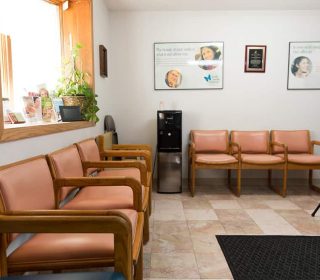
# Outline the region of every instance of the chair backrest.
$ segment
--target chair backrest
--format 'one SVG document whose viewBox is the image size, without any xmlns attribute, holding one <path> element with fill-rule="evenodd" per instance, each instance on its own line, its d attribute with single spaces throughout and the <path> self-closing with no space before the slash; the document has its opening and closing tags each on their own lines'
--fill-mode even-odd
<svg viewBox="0 0 320 280">
<path fill-rule="evenodd" d="M 234 142 L 240 145 L 242 153 L 259 154 L 264 154 L 269 153 L 269 131 L 231 131 L 231 142 Z M 233 148 L 233 152 L 237 152 L 235 148 Z"/>
<path fill-rule="evenodd" d="M 271 141 L 273 141 L 281 143 L 287 145 L 288 149 L 288 153 L 310 153 L 311 151 L 311 143 L 310 134 L 309 130 L 296 130 L 292 131 L 284 130 L 275 130 L 271 131 Z M 276 146 L 274 146 L 273 151 L 273 153 L 284 153 L 283 148 Z"/>
<path fill-rule="evenodd" d="M 81 159 L 77 147 L 74 145 L 61 149 L 49 154 L 48 155 L 50 166 L 54 178 L 78 177 L 82 177 L 84 176 Z M 60 200 L 65 199 L 70 192 L 76 188 L 71 186 L 69 187 L 65 187 L 61 190 L 60 195 Z"/>
<path fill-rule="evenodd" d="M 193 142 L 195 145 L 195 151 L 199 153 L 228 153 L 229 149 L 228 132 L 227 130 L 192 130 L 191 133 L 191 138 Z"/>
<path fill-rule="evenodd" d="M 104 151 L 105 150 L 111 150 L 112 148 L 112 132 L 105 132 L 105 133 L 96 137 L 96 141 L 100 152 Z"/>
<path fill-rule="evenodd" d="M 12 211 L 35 210 L 48 210 L 55 209 L 54 187 L 49 167 L 47 162 L 45 156 L 39 156 L 5 166 L 0 168 L 0 210 L 3 212 Z M 17 235 L 11 235 L 12 240 L 16 236 Z"/>
<path fill-rule="evenodd" d="M 87 139 L 82 141 L 75 144 L 78 149 L 79 154 L 82 162 L 89 161 L 100 161 L 100 157 L 99 150 L 97 143 L 96 144 L 95 139 L 91 138 L 92 139 Z M 85 176 L 87 176 L 92 174 L 97 171 L 97 168 L 90 168 L 85 172 Z"/>
</svg>

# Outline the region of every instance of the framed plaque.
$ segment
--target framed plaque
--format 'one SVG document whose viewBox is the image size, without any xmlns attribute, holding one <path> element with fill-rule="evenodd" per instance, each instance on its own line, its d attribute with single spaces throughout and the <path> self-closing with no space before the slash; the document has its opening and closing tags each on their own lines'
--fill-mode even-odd
<svg viewBox="0 0 320 280">
<path fill-rule="evenodd" d="M 264 45 L 247 45 L 245 49 L 245 67 L 244 71 L 247 72 L 263 73 L 265 72 L 266 64 L 266 51 L 267 47 Z"/>
</svg>

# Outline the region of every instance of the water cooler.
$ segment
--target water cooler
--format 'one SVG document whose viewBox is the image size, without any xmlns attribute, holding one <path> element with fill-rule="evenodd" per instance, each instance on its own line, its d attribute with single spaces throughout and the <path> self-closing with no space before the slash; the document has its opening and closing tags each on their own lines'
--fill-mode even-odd
<svg viewBox="0 0 320 280">
<path fill-rule="evenodd" d="M 158 168 L 157 185 L 157 191 L 160 193 L 177 193 L 182 192 L 182 111 L 178 110 L 163 110 L 161 111 L 157 111 L 157 164 Z"/>
</svg>

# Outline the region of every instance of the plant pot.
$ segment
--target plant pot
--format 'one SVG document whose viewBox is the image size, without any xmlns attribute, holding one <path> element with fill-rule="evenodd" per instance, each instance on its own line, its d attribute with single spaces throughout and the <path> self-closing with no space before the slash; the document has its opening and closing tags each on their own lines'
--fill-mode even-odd
<svg viewBox="0 0 320 280">
<path fill-rule="evenodd" d="M 85 103 L 86 100 L 85 96 L 62 96 L 62 98 L 64 106 L 80 106 L 80 110 L 82 115 L 84 115 L 84 111 Z"/>
</svg>

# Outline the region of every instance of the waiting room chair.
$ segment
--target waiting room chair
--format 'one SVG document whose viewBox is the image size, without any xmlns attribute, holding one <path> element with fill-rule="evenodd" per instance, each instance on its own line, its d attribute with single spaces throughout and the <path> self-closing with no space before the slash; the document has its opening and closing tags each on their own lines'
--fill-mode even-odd
<svg viewBox="0 0 320 280">
<path fill-rule="evenodd" d="M 287 152 L 284 145 L 274 141 L 270 143 L 270 139 L 269 131 L 231 131 L 231 143 L 233 148 L 232 153 L 240 162 L 240 166 L 242 170 L 246 169 L 267 170 L 269 175 L 272 169 L 283 170 L 283 177 L 282 188 L 277 188 L 272 186 L 271 180 L 270 178 L 268 182 L 270 187 L 279 194 L 286 197 L 287 171 L 287 160 L 286 162 Z M 284 157 L 282 158 L 270 154 L 271 147 L 279 147 L 283 149 Z M 240 196 L 240 189 L 239 194 Z"/>
<path fill-rule="evenodd" d="M 288 165 L 288 170 L 309 170 L 309 187 L 315 191 L 320 192 L 320 188 L 313 184 L 313 170 L 320 170 L 320 155 L 314 154 L 314 146 L 316 145 L 320 146 L 320 141 L 311 141 L 310 132 L 309 130 L 271 130 L 271 140 L 284 144 L 287 148 L 288 153 L 287 157 Z M 284 153 L 284 149 L 281 147 L 274 147 L 271 152 L 276 156 L 283 158 L 285 157 Z"/>
<path fill-rule="evenodd" d="M 91 139 L 87 139 L 77 143 L 75 143 L 79 153 L 84 171 L 85 176 L 92 176 L 103 177 L 118 176 L 131 177 L 137 180 L 142 186 L 142 208 L 145 214 L 144 225 L 144 244 L 149 240 L 149 198 L 151 190 L 150 189 L 147 182 L 147 170 L 144 162 L 139 161 L 135 160 L 125 161 L 104 161 L 100 159 L 99 149 L 95 141 L 92 137 Z"/>
<path fill-rule="evenodd" d="M 196 169 L 224 169 L 228 170 L 228 185 L 232 191 L 231 182 L 231 177 L 230 170 L 237 170 L 237 189 L 236 194 L 240 193 L 241 183 L 241 172 L 238 160 L 230 154 L 230 149 L 228 135 L 228 130 L 192 130 L 190 133 L 189 158 L 189 164 L 188 162 L 189 172 L 189 187 L 192 197 L 195 193 L 195 189 Z"/>
<path fill-rule="evenodd" d="M 152 149 L 150 145 L 146 144 L 118 144 L 118 135 L 116 131 L 116 128 L 113 117 L 109 115 L 105 116 L 105 133 L 96 137 L 96 141 L 98 145 L 100 153 L 101 159 L 106 159 L 110 160 L 115 159 L 140 159 L 144 160 L 147 167 L 147 185 L 150 189 L 149 202 L 149 215 L 151 215 L 152 207 L 152 183 L 153 178 L 152 173 L 153 173 L 152 166 Z"/>
</svg>

